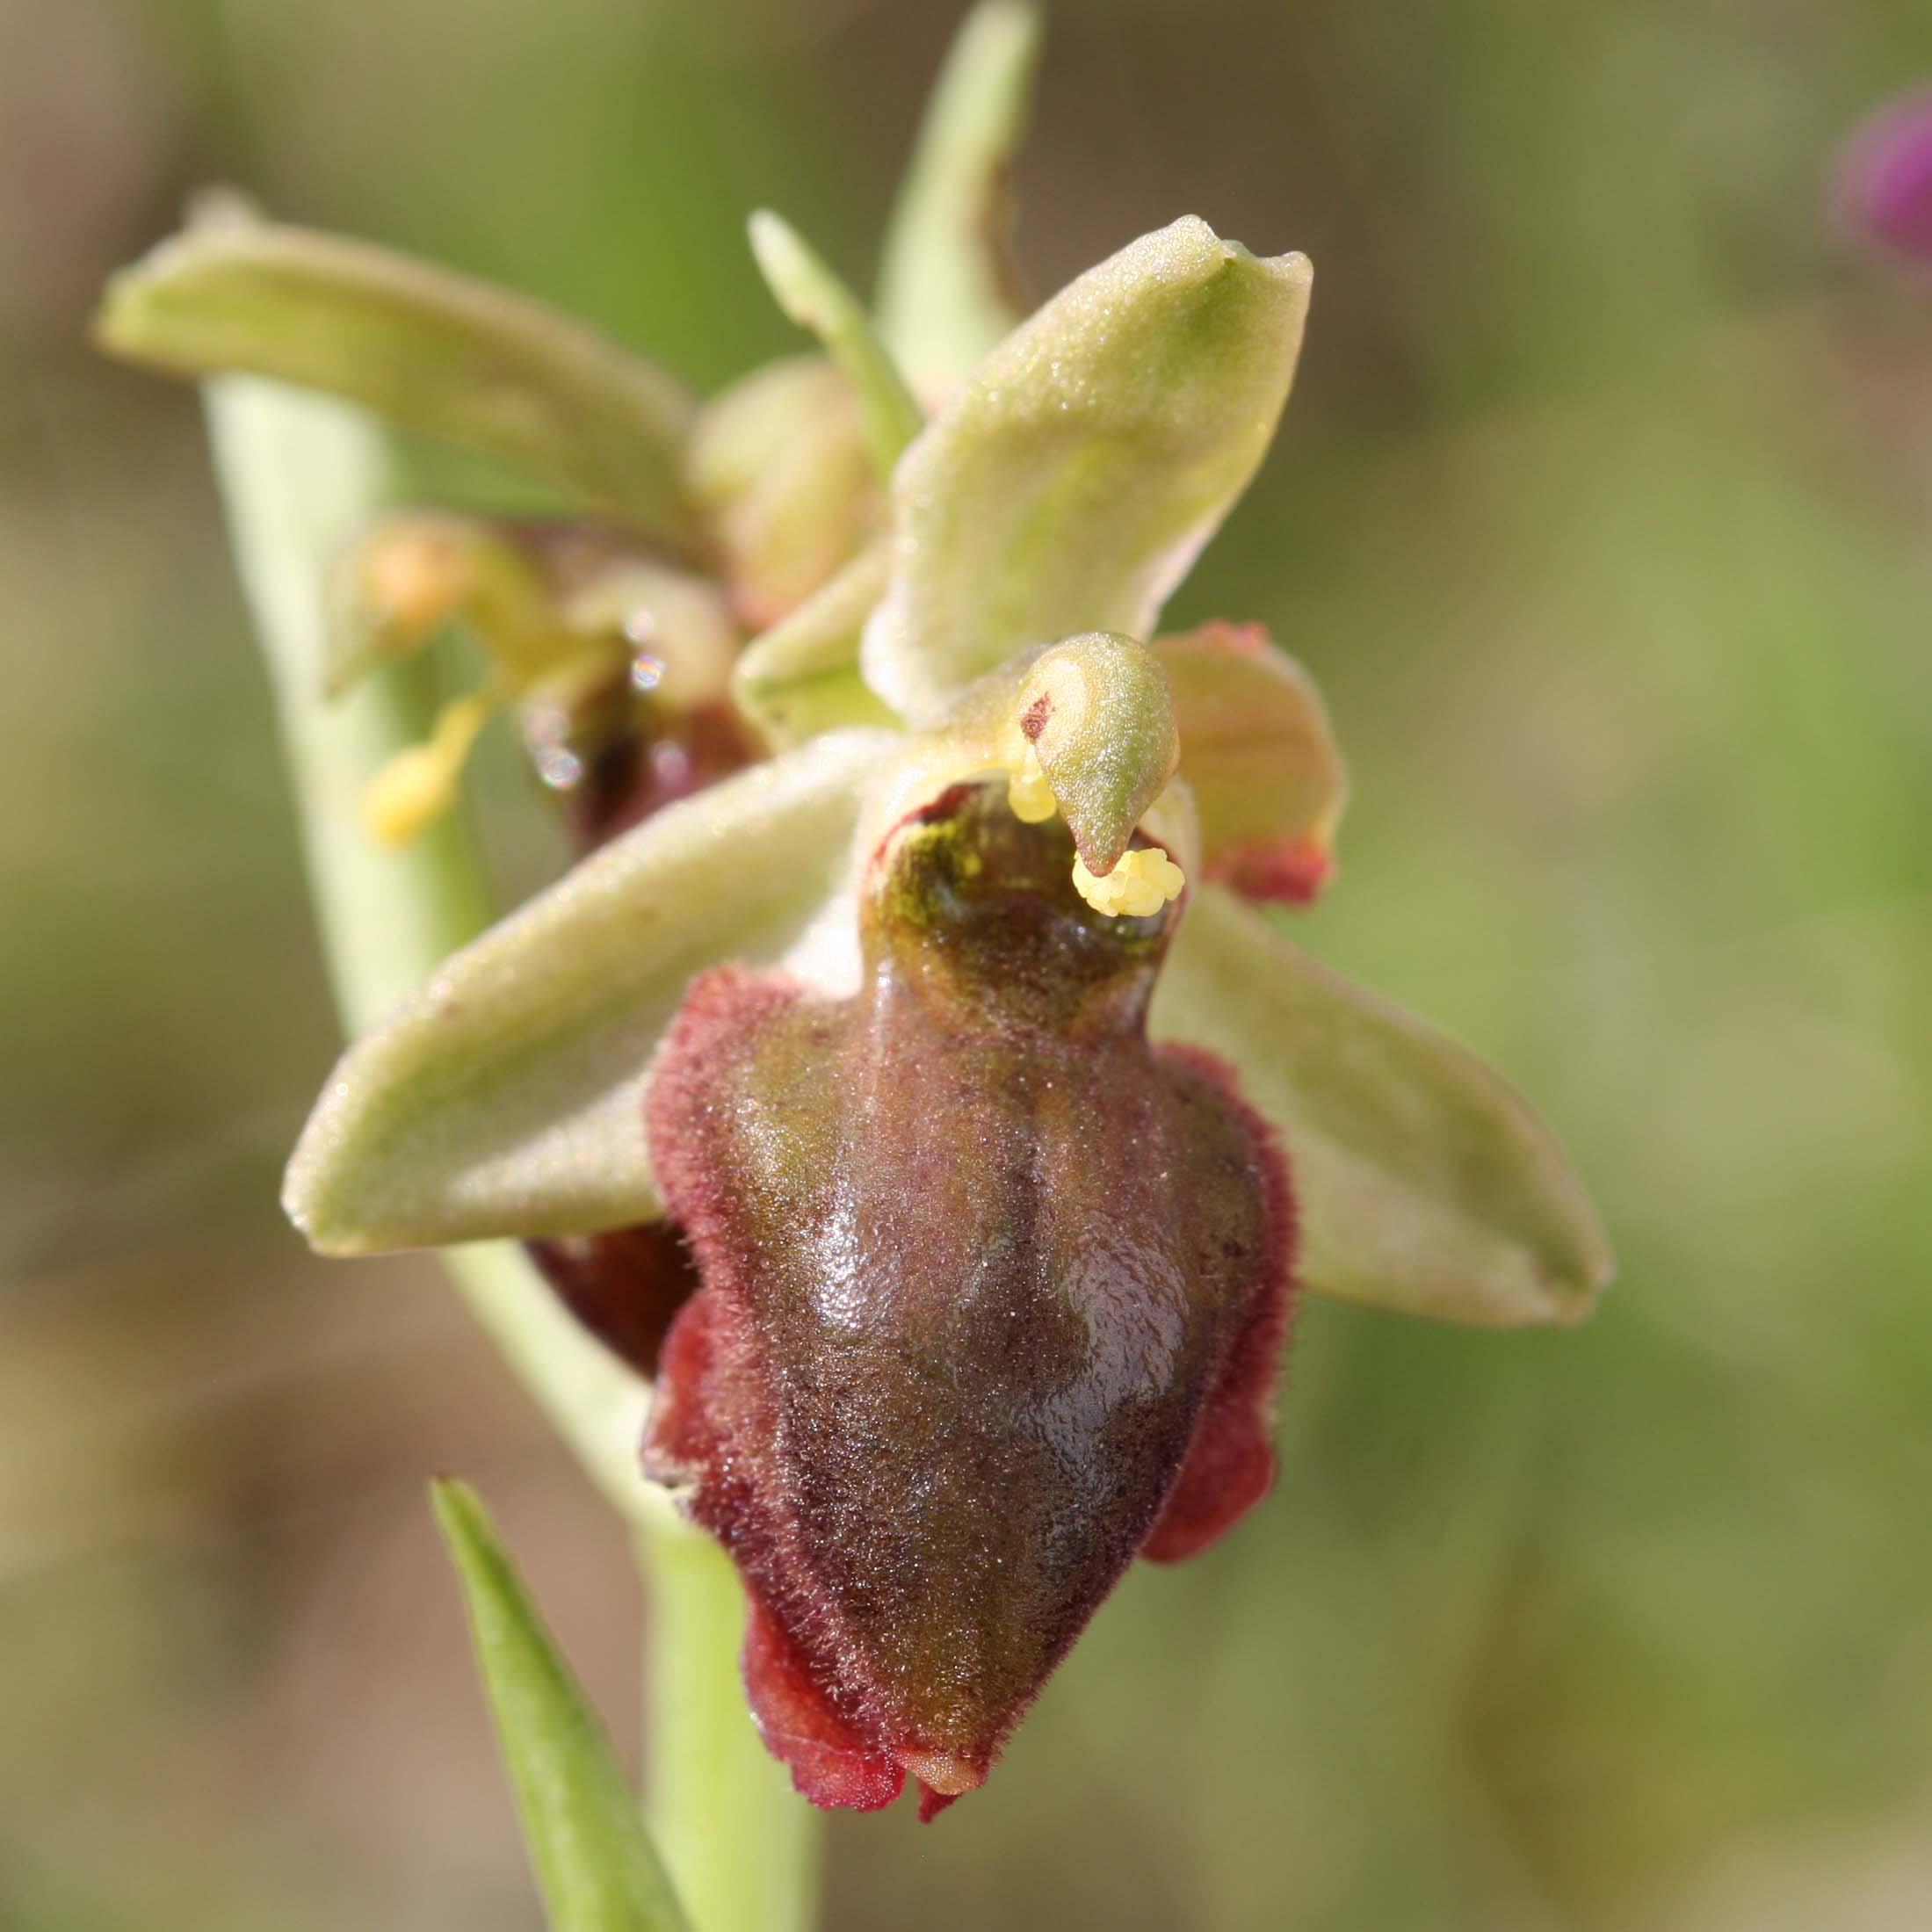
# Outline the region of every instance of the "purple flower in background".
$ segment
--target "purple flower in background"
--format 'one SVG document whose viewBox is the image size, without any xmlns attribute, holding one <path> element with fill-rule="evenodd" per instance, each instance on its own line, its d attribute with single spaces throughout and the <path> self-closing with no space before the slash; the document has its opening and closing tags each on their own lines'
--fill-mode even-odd
<svg viewBox="0 0 1932 1932">
<path fill-rule="evenodd" d="M 1864 121 L 1846 145 L 1840 163 L 1838 199 L 1842 216 L 1856 232 L 1872 238 L 1932 269 L 1932 88 L 1923 88 L 1880 109 Z"/>
</svg>

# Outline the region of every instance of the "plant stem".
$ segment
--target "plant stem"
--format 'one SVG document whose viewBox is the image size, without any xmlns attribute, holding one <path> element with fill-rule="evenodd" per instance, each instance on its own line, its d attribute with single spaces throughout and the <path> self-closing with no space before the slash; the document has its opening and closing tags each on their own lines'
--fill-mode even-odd
<svg viewBox="0 0 1932 1932">
<path fill-rule="evenodd" d="M 206 385 L 209 424 L 237 561 L 271 675 L 322 940 L 344 1025 L 352 1032 L 370 1024 L 488 923 L 492 913 L 481 859 L 467 824 L 453 814 L 402 848 L 380 847 L 362 831 L 358 806 L 370 778 L 395 751 L 426 734 L 435 693 L 423 665 L 392 666 L 333 702 L 322 697 L 329 572 L 348 541 L 402 491 L 402 474 L 382 430 L 356 409 L 252 378 L 224 377 Z M 801 1932 L 811 1922 L 816 1821 L 759 1745 L 745 1708 L 735 1662 L 742 1605 L 727 1560 L 643 1480 L 637 1461 L 648 1387 L 581 1330 L 513 1243 L 451 1248 L 444 1258 L 468 1306 L 593 1480 L 633 1529 L 649 1594 L 650 1711 L 646 1743 L 664 1856 L 698 1932 Z"/>
<path fill-rule="evenodd" d="M 328 576 L 347 542 L 398 495 L 401 474 L 382 430 L 354 408 L 246 377 L 225 377 L 207 384 L 209 423 L 238 563 L 271 673 L 323 944 L 345 1026 L 351 1033 L 370 1024 L 488 923 L 491 909 L 481 858 L 467 824 L 453 813 L 402 847 L 380 846 L 362 830 L 359 801 L 372 777 L 395 751 L 425 735 L 436 696 L 423 664 L 394 665 L 336 701 L 322 698 L 322 668 L 329 626 Z M 447 1252 L 450 1269 L 471 1308 L 599 1485 L 633 1521 L 646 1497 L 634 1452 L 646 1396 L 644 1386 L 581 1331 L 513 1246 L 482 1244 Z"/>
<path fill-rule="evenodd" d="M 645 1676 L 646 1730 L 655 1747 L 647 1768 L 646 1813 L 653 1835 L 694 1926 L 701 1932 L 806 1932 L 815 1921 L 822 1833 L 818 1815 L 794 1792 L 785 1770 L 766 1752 L 749 1712 L 736 1668 L 744 1621 L 743 1596 L 727 1557 L 711 1538 L 693 1531 L 664 1501 L 648 1510 L 636 1532 L 639 1563 L 651 1596 Z"/>
</svg>

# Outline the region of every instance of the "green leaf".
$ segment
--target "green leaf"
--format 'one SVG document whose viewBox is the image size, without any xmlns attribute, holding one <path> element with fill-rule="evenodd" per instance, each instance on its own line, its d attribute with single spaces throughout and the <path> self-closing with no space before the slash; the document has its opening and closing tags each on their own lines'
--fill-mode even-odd
<svg viewBox="0 0 1932 1932">
<path fill-rule="evenodd" d="M 890 549 L 882 541 L 869 546 L 811 597 L 747 646 L 732 669 L 732 692 L 737 707 L 775 748 L 789 747 L 849 725 L 895 726 L 899 720 L 864 682 L 858 667 L 859 637 L 865 620 L 882 596 L 889 572 Z"/>
<path fill-rule="evenodd" d="M 1258 259 L 1190 216 L 1135 242 L 1072 284 L 1000 346 L 901 459 L 894 479 L 894 576 L 886 597 L 867 626 L 862 660 L 868 682 L 894 707 L 923 721 L 955 692 L 1020 649 L 1089 629 L 1148 636 L 1160 607 L 1244 488 L 1265 452 L 1288 392 L 1305 319 L 1311 271 L 1302 256 Z"/>
<path fill-rule="evenodd" d="M 965 19 L 935 90 L 890 226 L 882 262 L 878 303 L 882 332 L 921 389 L 943 396 L 966 378 L 1020 320 L 1005 259 L 1009 165 L 1023 135 L 1042 34 L 1038 10 L 1009 0 L 986 0 Z"/>
<path fill-rule="evenodd" d="M 1575 1322 L 1587 1315 L 1613 1269 L 1595 1209 L 1553 1138 L 1516 1090 L 1470 1054 L 1403 1012 L 1347 982 L 1276 934 L 1265 919 L 1220 886 L 1196 889 L 1164 968 L 1149 1020 L 1154 1037 L 1208 1049 L 1232 1066 L 1244 1096 L 1280 1133 L 1300 1218 L 1299 1277 L 1319 1292 L 1401 1312 L 1485 1326 Z"/>
<path fill-rule="evenodd" d="M 267 376 L 352 400 L 402 425 L 518 465 L 653 532 L 675 538 L 684 528 L 677 464 L 694 406 L 674 380 L 591 329 L 537 302 L 365 242 L 231 215 L 192 228 L 112 279 L 95 326 L 101 345 L 125 358 L 192 378 L 237 371 Z"/>
<path fill-rule="evenodd" d="M 545 1628 L 479 1498 L 467 1484 L 442 1479 L 431 1485 L 432 1508 L 461 1583 L 476 1657 L 516 1796 L 529 1855 L 546 1903 L 551 1932 L 685 1932 L 687 1924 L 610 1743 Z"/>
<path fill-rule="evenodd" d="M 843 876 L 860 786 L 894 743 L 882 733 L 851 732 L 829 736 L 670 806 L 577 865 L 568 876 L 445 963 L 424 988 L 349 1051 L 330 1078 L 289 1165 L 283 1205 L 315 1248 L 329 1254 L 593 1231 L 651 1219 L 662 1211 L 652 1182 L 641 1119 L 645 1065 L 694 973 L 721 959 L 772 962 L 803 935 Z"/>
<path fill-rule="evenodd" d="M 815 334 L 851 384 L 860 401 L 868 446 L 879 474 L 888 476 L 901 452 L 923 427 L 924 416 L 857 298 L 824 260 L 780 216 L 763 209 L 750 217 L 749 235 L 756 262 L 772 294 L 790 320 Z"/>
</svg>

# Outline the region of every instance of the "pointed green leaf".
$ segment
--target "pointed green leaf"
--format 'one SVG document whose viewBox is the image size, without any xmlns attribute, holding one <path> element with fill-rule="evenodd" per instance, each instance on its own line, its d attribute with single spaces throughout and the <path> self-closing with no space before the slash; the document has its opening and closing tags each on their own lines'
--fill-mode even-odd
<svg viewBox="0 0 1932 1932">
<path fill-rule="evenodd" d="M 539 303 L 368 243 L 230 215 L 169 240 L 111 281 L 95 327 L 101 344 L 117 355 L 190 377 L 243 371 L 322 390 L 360 403 L 396 423 L 521 467 L 656 533 L 677 536 L 684 524 L 677 482 L 679 453 L 694 406 L 677 381 L 591 329 Z"/>
<path fill-rule="evenodd" d="M 1288 392 L 1305 319 L 1311 270 L 1302 256 L 1258 259 L 1190 216 L 1135 242 L 1070 286 L 999 347 L 901 459 L 894 479 L 894 576 L 888 595 L 867 626 L 862 662 L 872 688 L 906 715 L 927 718 L 950 696 L 1020 649 L 1089 629 L 1147 636 L 1161 604 L 1240 494 L 1264 454 Z"/>
<path fill-rule="evenodd" d="M 859 636 L 865 619 L 882 596 L 889 571 L 890 549 L 881 541 L 865 549 L 814 595 L 749 645 L 736 661 L 732 676 L 733 701 L 773 747 L 785 748 L 850 725 L 895 726 L 899 720 L 864 682 L 858 664 Z"/>
<path fill-rule="evenodd" d="M 816 335 L 851 384 L 860 401 L 868 445 L 880 474 L 889 474 L 899 456 L 923 426 L 924 416 L 857 299 L 822 258 L 784 220 L 767 209 L 751 216 L 749 231 L 756 262 L 772 294 L 790 320 Z"/>
<path fill-rule="evenodd" d="M 445 962 L 427 985 L 349 1051 L 330 1078 L 292 1159 L 283 1196 L 286 1210 L 319 1252 L 349 1254 L 487 1238 L 589 1232 L 652 1218 L 660 1212 L 645 1145 L 641 1095 L 647 1060 L 694 973 L 724 959 L 769 963 L 798 940 L 825 906 L 845 867 L 860 784 L 892 747 L 884 734 L 852 732 L 829 736 L 665 809 L 577 865 L 567 877 Z"/>
<path fill-rule="evenodd" d="M 687 1923 L 611 1745 L 544 1625 L 478 1496 L 467 1484 L 442 1479 L 431 1484 L 431 1505 L 460 1581 L 477 1661 L 517 1800 L 528 1852 L 545 1901 L 551 1932 L 686 1932 Z"/>
<path fill-rule="evenodd" d="M 962 25 L 934 91 L 888 232 L 880 275 L 878 302 L 882 332 L 923 392 L 943 396 L 968 376 L 1019 321 L 1005 258 L 1009 163 L 1022 139 L 1042 34 L 1038 10 L 1009 0 L 984 0 Z"/>
<path fill-rule="evenodd" d="M 1178 931 L 1154 999 L 1150 1025 L 1154 1037 L 1209 1049 L 1234 1068 L 1241 1091 L 1282 1136 L 1301 1226 L 1299 1272 L 1309 1287 L 1340 1299 L 1485 1327 L 1574 1321 L 1586 1316 L 1611 1275 L 1611 1256 L 1594 1208 L 1555 1140 L 1516 1090 L 1470 1054 L 1412 1017 L 1347 982 L 1277 935 L 1263 918 L 1220 886 L 1198 887 Z"/>
</svg>

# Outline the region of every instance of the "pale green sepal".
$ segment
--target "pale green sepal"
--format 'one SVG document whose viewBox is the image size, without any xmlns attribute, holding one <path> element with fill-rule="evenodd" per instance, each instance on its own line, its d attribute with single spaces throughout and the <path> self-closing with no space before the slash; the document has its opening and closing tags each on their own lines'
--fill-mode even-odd
<svg viewBox="0 0 1932 1932">
<path fill-rule="evenodd" d="M 861 659 L 868 682 L 895 709 L 924 722 L 954 693 L 1022 648 L 1089 629 L 1148 636 L 1161 604 L 1248 481 L 1265 452 L 1287 395 L 1305 320 L 1312 271 L 1303 256 L 1259 259 L 1190 216 L 1133 243 L 1075 281 L 1007 339 L 902 458 L 894 478 L 894 580 L 867 627 Z"/>
<path fill-rule="evenodd" d="M 1472 1055 L 1407 1014 L 1349 983 L 1278 936 L 1263 917 L 1219 886 L 1196 888 L 1156 989 L 1149 1025 L 1155 1038 L 1206 1048 L 1232 1066 L 1242 1095 L 1280 1133 L 1300 1227 L 1297 1273 L 1311 1290 L 1389 1310 L 1483 1326 L 1574 1322 L 1586 1317 L 1613 1271 L 1607 1240 L 1592 1205 L 1555 1140 L 1515 1089 Z"/>
<path fill-rule="evenodd" d="M 734 705 L 775 749 L 784 749 L 847 726 L 895 727 L 901 721 L 865 684 L 858 665 L 859 635 L 865 619 L 884 592 L 890 566 L 890 548 L 881 540 L 865 548 L 814 595 L 747 646 L 734 665 L 730 686 Z"/>
<path fill-rule="evenodd" d="M 444 1478 L 431 1484 L 431 1507 L 459 1576 L 475 1653 L 551 1932 L 688 1932 L 688 1923 L 605 1733 L 544 1624 L 481 1501 L 468 1485 Z"/>
<path fill-rule="evenodd" d="M 966 378 L 1020 320 L 1005 259 L 1009 166 L 1023 136 L 1042 37 L 1038 10 L 1010 0 L 983 0 L 961 25 L 933 94 L 888 230 L 879 285 L 879 328 L 918 389 L 930 398 L 943 397 Z"/>
<path fill-rule="evenodd" d="M 852 732 L 828 736 L 668 807 L 581 863 L 563 879 L 446 961 L 429 983 L 344 1056 L 309 1120 L 287 1171 L 283 1205 L 315 1248 L 329 1255 L 597 1230 L 648 1219 L 661 1212 L 645 1144 L 641 1096 L 648 1060 L 694 973 L 720 959 L 772 962 L 811 927 L 843 875 L 861 785 L 891 750 L 885 734 Z"/>
<path fill-rule="evenodd" d="M 900 455 L 923 427 L 924 415 L 857 297 L 816 251 L 780 217 L 767 209 L 753 213 L 748 225 L 754 255 L 769 288 L 787 317 L 818 337 L 852 386 L 860 401 L 867 444 L 880 475 L 889 475 Z"/>
<path fill-rule="evenodd" d="M 101 344 L 119 356 L 193 378 L 236 371 L 269 376 L 352 400 L 402 425 L 517 465 L 641 527 L 675 537 L 684 525 L 678 483 L 680 452 L 696 406 L 675 380 L 590 328 L 539 303 L 369 243 L 231 215 L 172 237 L 111 280 L 95 326 Z"/>
</svg>

